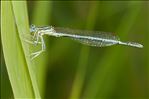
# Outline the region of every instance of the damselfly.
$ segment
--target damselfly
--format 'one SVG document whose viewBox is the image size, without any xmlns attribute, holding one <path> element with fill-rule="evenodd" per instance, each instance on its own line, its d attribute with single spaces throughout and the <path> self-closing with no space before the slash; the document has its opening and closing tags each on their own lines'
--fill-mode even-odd
<svg viewBox="0 0 149 99">
<path fill-rule="evenodd" d="M 32 37 L 33 43 L 34 45 L 41 44 L 41 50 L 33 53 L 31 55 L 31 59 L 33 59 L 43 52 L 46 48 L 45 43 L 43 37 L 43 35 L 47 35 L 57 37 L 67 37 L 80 42 L 81 43 L 91 46 L 102 47 L 109 46 L 117 44 L 126 45 L 139 48 L 143 48 L 143 45 L 139 44 L 140 43 L 130 42 L 124 42 L 120 41 L 119 37 L 118 36 L 114 36 L 113 34 L 105 32 L 95 31 L 78 30 L 66 28 L 54 27 L 51 26 L 37 27 L 35 25 L 31 25 L 30 30 L 31 33 L 33 33 L 33 39 Z"/>
</svg>

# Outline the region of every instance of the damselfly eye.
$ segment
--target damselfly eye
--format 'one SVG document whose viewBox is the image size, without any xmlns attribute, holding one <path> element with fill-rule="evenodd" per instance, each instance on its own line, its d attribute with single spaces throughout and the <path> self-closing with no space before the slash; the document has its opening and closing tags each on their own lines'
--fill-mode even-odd
<svg viewBox="0 0 149 99">
<path fill-rule="evenodd" d="M 36 26 L 32 24 L 30 27 L 30 32 L 35 32 L 36 30 Z"/>
</svg>

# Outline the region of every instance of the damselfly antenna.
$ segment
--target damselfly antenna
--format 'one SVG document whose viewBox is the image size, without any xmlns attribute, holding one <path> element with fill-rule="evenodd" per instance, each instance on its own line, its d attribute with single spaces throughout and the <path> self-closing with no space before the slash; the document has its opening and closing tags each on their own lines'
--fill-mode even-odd
<svg viewBox="0 0 149 99">
<path fill-rule="evenodd" d="M 117 36 L 112 35 L 111 33 L 97 31 L 93 31 L 79 30 L 66 28 L 54 27 L 50 26 L 38 27 L 34 26 L 36 25 L 31 25 L 30 30 L 31 33 L 33 33 L 33 39 L 32 39 L 35 45 L 40 44 L 41 44 L 41 50 L 37 52 L 32 53 L 31 55 L 31 59 L 33 59 L 38 56 L 44 51 L 45 51 L 46 47 L 44 42 L 43 35 L 47 35 L 57 37 L 67 37 L 80 42 L 81 43 L 91 46 L 102 47 L 109 46 L 117 44 L 125 45 L 139 48 L 143 48 L 143 45 L 139 44 L 140 43 L 130 42 L 124 42 L 120 41 L 119 37 Z"/>
</svg>

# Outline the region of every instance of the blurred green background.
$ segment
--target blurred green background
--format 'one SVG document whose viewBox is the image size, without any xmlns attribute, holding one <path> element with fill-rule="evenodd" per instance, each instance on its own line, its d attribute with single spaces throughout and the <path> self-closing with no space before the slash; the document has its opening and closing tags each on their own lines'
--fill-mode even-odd
<svg viewBox="0 0 149 99">
<path fill-rule="evenodd" d="M 67 27 L 76 29 L 95 30 L 109 32 L 113 32 L 120 37 L 122 41 L 134 41 L 140 43 L 144 45 L 143 49 L 134 48 L 126 46 L 116 45 L 108 47 L 100 48 L 94 47 L 90 47 L 71 40 L 64 38 L 58 38 L 45 36 L 46 45 L 47 49 L 42 55 L 33 60 L 34 68 L 36 73 L 37 81 L 39 88 L 40 94 L 42 98 L 51 99 L 149 99 L 149 35 L 149 1 L 49 1 L 27 1 L 28 10 L 29 24 L 34 24 L 38 26 L 44 26 L 46 25 L 60 27 Z M 13 96 L 11 87 L 4 61 L 3 56 L 1 56 L 1 98 L 4 99 L 12 98 Z"/>
</svg>

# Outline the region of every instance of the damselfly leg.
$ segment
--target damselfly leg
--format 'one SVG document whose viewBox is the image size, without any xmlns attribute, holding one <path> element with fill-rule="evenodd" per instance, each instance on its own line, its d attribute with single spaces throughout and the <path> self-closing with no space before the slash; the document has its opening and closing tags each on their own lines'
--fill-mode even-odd
<svg viewBox="0 0 149 99">
<path fill-rule="evenodd" d="M 45 51 L 45 44 L 42 36 L 40 37 L 41 41 L 41 50 L 33 53 L 31 53 L 31 60 L 35 58 L 44 51 Z"/>
<path fill-rule="evenodd" d="M 34 46 L 40 45 L 38 46 L 40 46 L 40 50 L 32 53 L 29 55 L 32 61 L 34 58 L 35 58 L 44 51 L 45 51 L 45 47 L 46 49 L 45 44 L 43 37 L 44 36 L 39 34 L 42 34 L 41 31 L 37 30 L 39 29 L 37 28 L 33 25 L 31 25 L 30 30 L 31 34 L 23 34 L 23 41 L 25 41 L 25 42 Z"/>
</svg>

